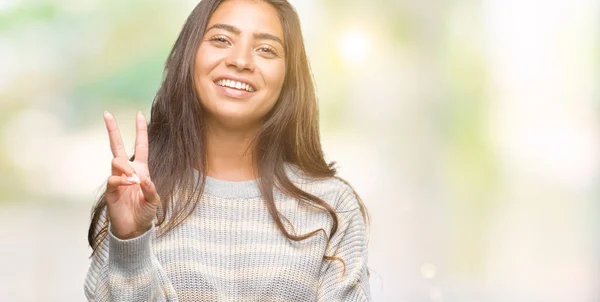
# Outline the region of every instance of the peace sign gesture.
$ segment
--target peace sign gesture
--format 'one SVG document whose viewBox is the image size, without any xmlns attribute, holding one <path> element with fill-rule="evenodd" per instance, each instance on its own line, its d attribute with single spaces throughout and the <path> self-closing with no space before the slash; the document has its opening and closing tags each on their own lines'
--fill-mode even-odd
<svg viewBox="0 0 600 302">
<path fill-rule="evenodd" d="M 153 183 L 150 179 L 148 165 L 148 141 L 147 126 L 145 118 L 141 112 L 137 113 L 136 127 L 135 158 L 133 162 L 129 162 L 116 121 L 110 113 L 105 112 L 104 117 L 113 155 L 111 175 L 108 179 L 105 195 L 111 226 L 111 231 L 117 238 L 126 239 L 138 237 L 150 229 L 160 203 L 160 198 Z"/>
</svg>

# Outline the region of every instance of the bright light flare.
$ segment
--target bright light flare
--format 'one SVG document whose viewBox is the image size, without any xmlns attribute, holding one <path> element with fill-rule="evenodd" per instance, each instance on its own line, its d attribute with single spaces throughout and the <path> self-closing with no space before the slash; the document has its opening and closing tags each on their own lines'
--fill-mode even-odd
<svg viewBox="0 0 600 302">
<path fill-rule="evenodd" d="M 366 35 L 362 31 L 354 29 L 348 31 L 342 35 L 339 44 L 339 51 L 342 59 L 347 63 L 353 65 L 364 61 L 369 51 L 369 41 Z"/>
</svg>

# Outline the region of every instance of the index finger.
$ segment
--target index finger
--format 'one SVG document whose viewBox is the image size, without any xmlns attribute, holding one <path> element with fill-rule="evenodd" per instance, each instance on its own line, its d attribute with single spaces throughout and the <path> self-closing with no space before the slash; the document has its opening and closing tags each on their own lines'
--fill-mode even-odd
<svg viewBox="0 0 600 302">
<path fill-rule="evenodd" d="M 109 137 L 110 145 L 112 153 L 114 157 L 122 157 L 127 158 L 127 156 L 120 134 L 116 121 L 110 113 L 105 111 L 104 118 Z"/>
<path fill-rule="evenodd" d="M 147 125 L 146 120 L 144 116 L 141 112 L 138 112 L 136 122 L 136 131 L 135 154 L 135 161 L 139 161 L 143 163 L 148 163 L 148 140 Z"/>
</svg>

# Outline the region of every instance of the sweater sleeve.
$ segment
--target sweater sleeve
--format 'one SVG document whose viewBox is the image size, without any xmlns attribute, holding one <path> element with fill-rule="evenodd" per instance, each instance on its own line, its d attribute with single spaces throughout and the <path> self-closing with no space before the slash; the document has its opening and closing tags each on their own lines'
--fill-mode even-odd
<svg viewBox="0 0 600 302">
<path fill-rule="evenodd" d="M 318 301 L 371 301 L 369 283 L 367 260 L 368 256 L 366 234 L 366 226 L 356 200 L 352 195 L 345 195 L 353 197 L 348 197 L 337 210 L 339 227 L 338 230 L 331 239 L 326 255 L 341 258 L 345 264 L 345 274 L 344 271 L 344 264 L 338 260 L 324 260 L 320 275 L 318 295 Z"/>
<path fill-rule="evenodd" d="M 104 241 L 93 256 L 84 285 L 85 294 L 88 301 L 104 302 L 109 301 L 178 301 L 173 288 L 165 272 L 151 250 L 151 244 L 155 234 L 155 226 L 139 237 L 127 240 L 120 240 L 112 234 L 109 227 L 109 232 Z"/>
</svg>

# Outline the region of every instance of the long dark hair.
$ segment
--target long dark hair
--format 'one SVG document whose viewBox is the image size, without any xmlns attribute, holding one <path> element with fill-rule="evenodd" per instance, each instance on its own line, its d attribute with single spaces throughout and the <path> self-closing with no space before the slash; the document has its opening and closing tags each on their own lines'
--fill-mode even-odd
<svg viewBox="0 0 600 302">
<path fill-rule="evenodd" d="M 166 62 L 163 82 L 153 102 L 148 130 L 149 146 L 149 171 L 163 202 L 156 216 L 162 235 L 184 221 L 192 212 L 199 201 L 205 184 L 205 174 L 200 172 L 201 178 L 195 177 L 194 169 L 206 172 L 206 126 L 202 118 L 203 110 L 194 88 L 193 71 L 196 53 L 204 34 L 209 18 L 223 0 L 203 0 L 193 10 L 183 27 Z M 320 206 L 330 214 L 333 221 L 329 238 L 335 234 L 338 227 L 338 218 L 332 206 L 316 196 L 302 190 L 292 183 L 284 169 L 286 163 L 293 164 L 308 176 L 319 179 L 335 177 L 348 184 L 336 176 L 335 163 L 327 164 L 324 158 L 320 142 L 318 119 L 318 109 L 313 81 L 306 54 L 298 16 L 292 6 L 285 0 L 266 0 L 278 11 L 284 33 L 286 73 L 281 93 L 274 107 L 268 114 L 253 143 L 255 164 L 259 177 L 259 187 L 268 211 L 279 229 L 289 240 L 300 241 L 312 236 L 324 229 L 319 229 L 303 235 L 292 234 L 285 229 L 282 219 L 288 220 L 279 213 L 274 202 L 273 189 L 276 188 L 293 198 Z M 107 203 L 103 194 L 93 209 L 88 235 L 88 242 L 95 252 L 107 234 L 108 219 L 100 222 Z M 364 220 L 368 220 L 367 212 L 359 197 L 355 192 Z M 326 255 L 325 259 L 342 259 Z M 177 188 L 192 188 L 186 191 Z"/>
</svg>

